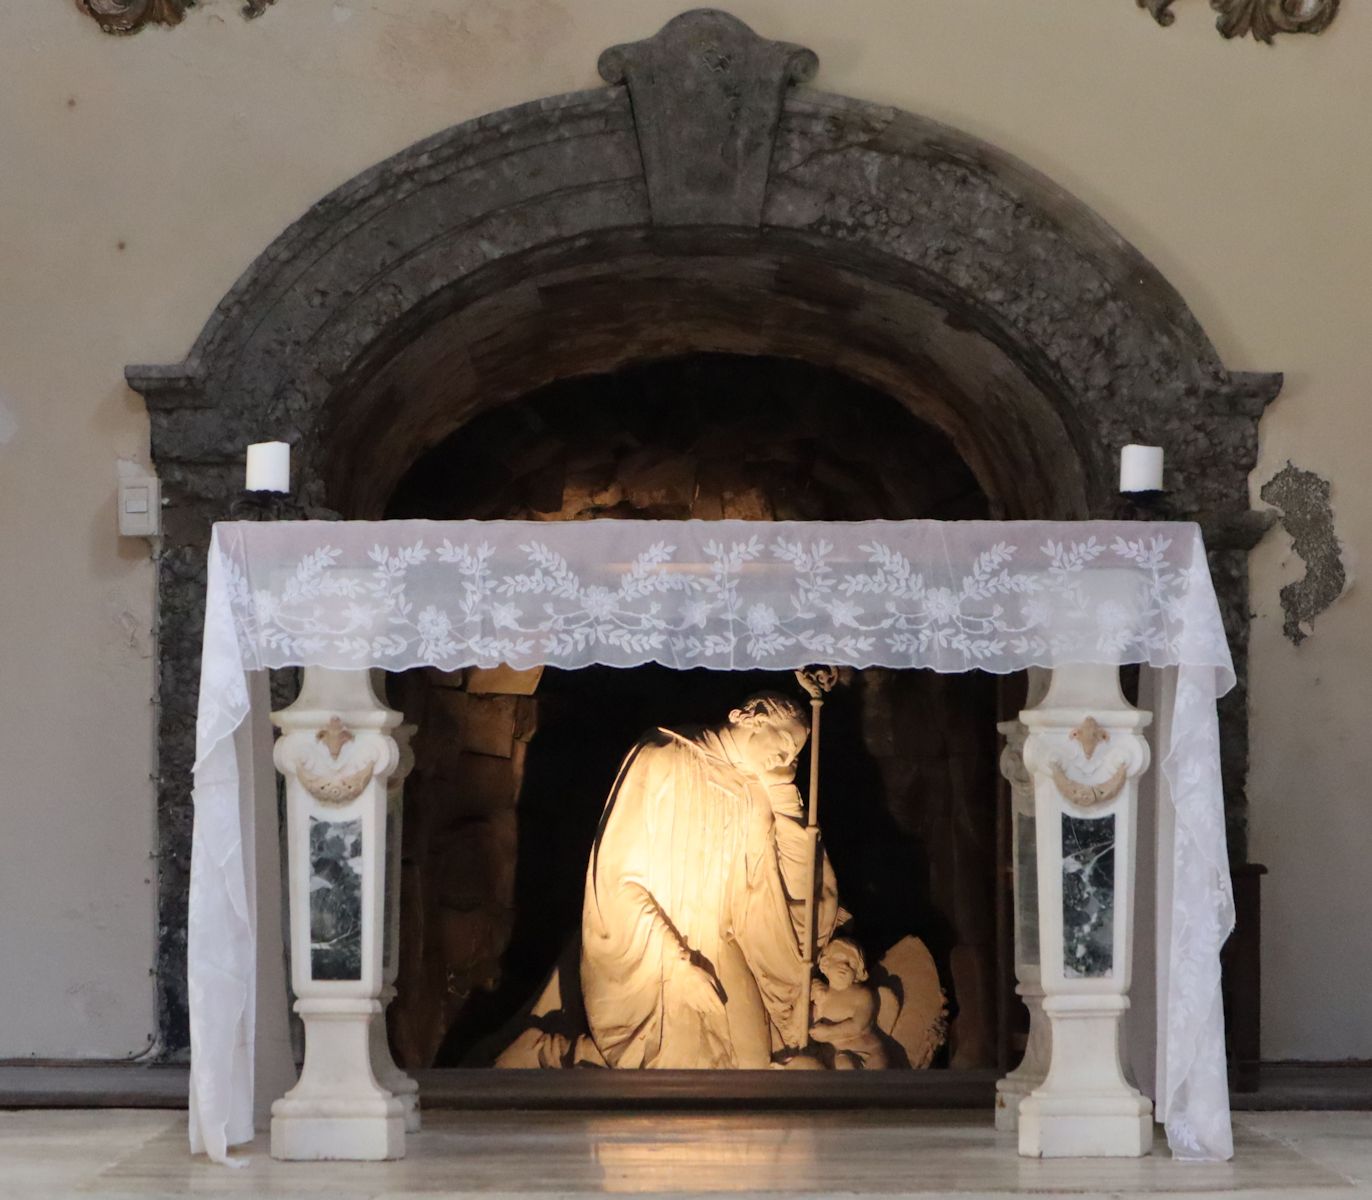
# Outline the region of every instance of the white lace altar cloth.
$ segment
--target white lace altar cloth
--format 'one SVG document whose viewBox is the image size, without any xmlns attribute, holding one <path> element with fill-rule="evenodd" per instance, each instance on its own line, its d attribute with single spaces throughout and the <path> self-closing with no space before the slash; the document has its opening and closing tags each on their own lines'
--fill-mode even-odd
<svg viewBox="0 0 1372 1200">
<path fill-rule="evenodd" d="M 1219 951 L 1233 924 L 1220 777 L 1216 701 L 1235 680 L 1198 526 L 1179 523 L 1083 522 L 602 522 L 251 522 L 216 524 L 210 550 L 195 769 L 188 958 L 191 1037 L 191 1144 L 223 1160 L 228 1146 L 251 1140 L 256 946 L 244 845 L 252 844 L 251 806 L 241 807 L 234 733 L 249 714 L 248 670 L 298 665 L 401 670 L 412 667 L 637 665 L 654 662 L 677 668 L 787 669 L 815 663 L 1004 673 L 1076 662 L 1148 664 L 1179 669 L 1165 770 L 1175 808 L 1170 965 L 1160 1027 L 1158 1109 L 1177 1157 L 1224 1160 L 1232 1155 L 1220 993 Z"/>
</svg>

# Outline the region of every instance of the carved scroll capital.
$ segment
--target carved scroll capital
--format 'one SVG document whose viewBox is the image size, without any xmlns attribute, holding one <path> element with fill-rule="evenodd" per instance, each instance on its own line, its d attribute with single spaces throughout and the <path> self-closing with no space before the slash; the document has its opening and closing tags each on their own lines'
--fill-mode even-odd
<svg viewBox="0 0 1372 1200">
<path fill-rule="evenodd" d="M 1090 715 L 1070 727 L 1063 725 L 1032 729 L 1025 745 L 1024 756 L 1025 767 L 1036 779 L 1050 781 L 1067 805 L 1080 809 L 1098 808 L 1110 804 L 1122 794 L 1127 784 L 1146 770 L 1151 759 L 1147 741 L 1135 728 L 1106 727 Z M 1109 752 L 1100 752 L 1100 747 L 1108 742 Z"/>
<path fill-rule="evenodd" d="M 296 729 L 285 733 L 276 742 L 273 757 L 278 770 L 289 779 L 293 777 L 314 800 L 327 807 L 343 807 L 358 799 L 375 779 L 387 784 L 400 759 L 400 751 L 395 740 L 380 730 L 361 730 L 355 733 L 347 728 L 339 717 L 334 717 L 324 729 Z"/>
<path fill-rule="evenodd" d="M 1127 763 L 1120 763 L 1112 776 L 1101 784 L 1091 784 L 1073 780 L 1067 775 L 1060 762 L 1053 762 L 1052 767 L 1052 777 L 1059 792 L 1065 801 L 1079 808 L 1089 808 L 1107 804 L 1115 799 L 1123 790 L 1129 775 Z"/>
<path fill-rule="evenodd" d="M 397 764 L 388 779 L 388 789 L 393 793 L 399 793 L 405 780 L 413 770 L 415 763 L 415 757 L 412 740 L 419 727 L 414 724 L 402 724 L 394 729 L 391 735 L 397 747 L 398 755 Z"/>
<path fill-rule="evenodd" d="M 1338 14 L 1341 0 L 1210 0 L 1211 9 L 1217 13 L 1216 28 L 1227 39 L 1251 35 L 1256 40 L 1271 44 L 1277 34 L 1290 33 L 1319 34 L 1328 28 Z M 1175 0 L 1137 0 L 1138 6 L 1147 9 L 1160 25 L 1169 26 L 1175 21 L 1175 15 L 1171 10 Z"/>
<path fill-rule="evenodd" d="M 1020 812 L 1033 812 L 1033 779 L 1024 761 L 1024 750 L 1028 733 L 1027 727 L 1020 720 L 1010 720 L 998 723 L 997 729 L 1007 738 L 999 759 L 1000 772 L 1010 786 L 1013 807 Z"/>
</svg>

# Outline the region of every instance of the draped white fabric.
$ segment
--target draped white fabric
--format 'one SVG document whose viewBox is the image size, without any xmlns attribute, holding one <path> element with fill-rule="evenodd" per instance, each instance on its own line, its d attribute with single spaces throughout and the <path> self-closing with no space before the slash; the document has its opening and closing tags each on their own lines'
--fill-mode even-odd
<svg viewBox="0 0 1372 1200">
<path fill-rule="evenodd" d="M 211 546 L 197 734 L 188 959 L 192 1044 L 191 1146 L 222 1160 L 228 1146 L 251 1139 L 255 940 L 244 846 L 252 844 L 251 809 L 241 810 L 233 734 L 248 714 L 247 670 L 295 665 L 401 670 L 412 667 L 637 665 L 654 661 L 675 668 L 787 669 L 813 663 L 1003 673 L 1075 662 L 1137 663 L 1179 668 L 1165 772 L 1176 812 L 1170 955 L 1159 1105 L 1174 1153 L 1192 1159 L 1231 1157 L 1218 953 L 1233 924 L 1220 777 L 1215 700 L 1234 684 L 1233 670 L 1199 531 L 1193 524 L 1112 522 L 396 522 L 233 523 L 216 525 Z"/>
</svg>

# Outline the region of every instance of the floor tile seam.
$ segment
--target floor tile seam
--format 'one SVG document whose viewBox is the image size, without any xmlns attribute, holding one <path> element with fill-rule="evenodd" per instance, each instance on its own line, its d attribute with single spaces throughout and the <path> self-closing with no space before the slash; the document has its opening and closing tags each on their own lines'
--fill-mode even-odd
<svg viewBox="0 0 1372 1200">
<path fill-rule="evenodd" d="M 1248 1131 L 1276 1144 L 1291 1153 L 1338 1177 L 1344 1183 L 1352 1187 L 1367 1186 L 1365 1182 L 1347 1174 L 1335 1166 L 1317 1156 L 1304 1146 L 1299 1139 L 1299 1135 L 1285 1134 L 1275 1130 L 1255 1130 L 1249 1125 Z"/>
<path fill-rule="evenodd" d="M 151 1151 L 154 1143 L 173 1134 L 179 1124 L 184 1129 L 184 1116 L 175 1110 L 167 1110 L 167 1119 L 157 1128 L 148 1131 L 135 1146 L 128 1148 L 122 1153 L 98 1168 L 91 1179 L 92 1184 L 111 1178 L 118 1178 L 113 1173 L 134 1157 Z M 188 1134 L 183 1148 L 188 1158 L 190 1153 Z M 102 1190 L 93 1194 L 105 1196 L 106 1192 Z M 264 1200 L 261 1196 L 252 1200 Z"/>
</svg>

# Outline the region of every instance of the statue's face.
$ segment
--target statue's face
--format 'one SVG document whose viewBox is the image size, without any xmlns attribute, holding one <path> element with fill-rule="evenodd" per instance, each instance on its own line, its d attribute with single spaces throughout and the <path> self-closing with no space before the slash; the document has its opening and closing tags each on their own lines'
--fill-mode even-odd
<svg viewBox="0 0 1372 1200">
<path fill-rule="evenodd" d="M 837 990 L 845 990 L 853 985 L 856 981 L 856 973 L 852 965 L 847 959 L 836 957 L 830 960 L 822 966 L 823 973 L 831 986 Z"/>
<path fill-rule="evenodd" d="M 777 722 L 757 717 L 731 721 L 731 728 L 742 766 L 759 777 L 774 776 L 789 778 L 794 776 L 795 763 L 808 735 L 808 729 L 798 722 L 787 721 Z"/>
</svg>

